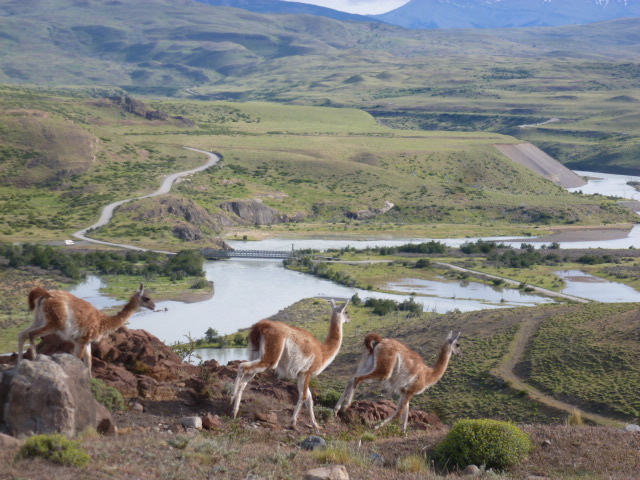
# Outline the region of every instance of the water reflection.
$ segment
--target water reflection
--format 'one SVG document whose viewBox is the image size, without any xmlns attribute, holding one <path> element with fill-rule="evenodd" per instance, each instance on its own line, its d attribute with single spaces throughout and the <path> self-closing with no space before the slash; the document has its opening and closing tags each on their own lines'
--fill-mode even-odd
<svg viewBox="0 0 640 480">
<path fill-rule="evenodd" d="M 90 275 L 81 283 L 69 290 L 70 293 L 91 303 L 98 309 L 103 309 L 124 304 L 125 302 L 112 298 L 101 293 L 100 290 L 105 286 L 100 277 Z"/>
<path fill-rule="evenodd" d="M 554 273 L 566 281 L 566 288 L 562 289 L 562 293 L 579 296 L 588 299 L 607 303 L 624 302 L 640 302 L 640 293 L 631 287 L 621 283 L 613 282 L 589 274 L 578 270 L 562 270 Z"/>
<path fill-rule="evenodd" d="M 441 297 L 448 296 L 461 300 L 470 300 L 480 302 L 486 305 L 533 306 L 545 303 L 554 303 L 553 299 L 528 294 L 515 289 L 496 287 L 476 282 L 454 282 L 445 280 L 435 281 L 413 278 L 406 278 L 396 282 L 387 283 L 385 289 L 406 293 L 414 293 L 418 295 L 430 297 Z M 424 303 L 425 298 L 419 296 L 416 300 Z"/>
<path fill-rule="evenodd" d="M 239 360 L 247 360 L 249 357 L 249 348 L 203 348 L 195 351 L 196 354 L 200 356 L 202 361 L 215 360 L 223 366 L 232 361 Z"/>
</svg>

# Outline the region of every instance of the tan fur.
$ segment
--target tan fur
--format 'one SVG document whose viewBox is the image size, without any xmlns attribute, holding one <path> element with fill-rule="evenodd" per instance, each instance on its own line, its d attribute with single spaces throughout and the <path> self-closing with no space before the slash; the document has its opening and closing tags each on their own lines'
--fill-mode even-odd
<svg viewBox="0 0 640 480">
<path fill-rule="evenodd" d="M 332 316 L 328 335 L 324 343 L 318 340 L 306 330 L 280 322 L 269 320 L 263 320 L 255 324 L 250 331 L 249 338 L 251 349 L 251 361 L 240 363 L 233 395 L 230 402 L 231 415 L 235 418 L 238 412 L 243 391 L 254 376 L 268 369 L 274 369 L 281 377 L 296 378 L 298 383 L 298 398 L 292 419 L 292 428 L 296 427 L 297 417 L 303 403 L 307 406 L 311 422 L 315 428 L 319 428 L 313 413 L 313 402 L 309 389 L 310 378 L 322 372 L 336 356 L 342 342 L 342 324 L 350 320 L 346 310 L 348 300 L 342 307 L 336 307 L 332 299 Z"/>
<path fill-rule="evenodd" d="M 355 374 L 334 409 L 336 414 L 347 410 L 352 402 L 355 390 L 359 384 L 365 381 L 384 381 L 394 394 L 400 394 L 397 410 L 388 418 L 375 428 L 380 428 L 402 413 L 403 430 L 406 430 L 410 401 L 413 396 L 421 393 L 434 384 L 445 374 L 451 355 L 460 353 L 458 341 L 460 333 L 455 337 L 450 333 L 442 347 L 436 364 L 432 367 L 426 365 L 419 354 L 399 341 L 392 339 L 382 339 L 378 334 L 372 333 L 365 337 L 365 351 L 361 358 Z"/>
<path fill-rule="evenodd" d="M 63 339 L 74 343 L 74 355 L 83 360 L 89 369 L 91 368 L 91 359 L 90 344 L 99 341 L 102 337 L 111 333 L 124 325 L 141 306 L 154 310 L 156 305 L 145 293 L 142 283 L 140 289 L 132 296 L 127 304 L 117 314 L 110 316 L 98 310 L 90 303 L 62 290 L 49 290 L 39 287 L 32 289 L 28 296 L 29 309 L 34 310 L 34 323 L 19 334 L 19 347 L 18 362 L 22 361 L 24 343 L 29 337 L 31 357 L 36 358 L 35 344 L 36 339 L 51 334 L 56 334 Z"/>
</svg>

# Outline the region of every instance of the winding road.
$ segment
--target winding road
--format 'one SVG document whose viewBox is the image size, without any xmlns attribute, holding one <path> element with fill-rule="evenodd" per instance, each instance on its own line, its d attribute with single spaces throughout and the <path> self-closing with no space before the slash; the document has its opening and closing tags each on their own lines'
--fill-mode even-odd
<svg viewBox="0 0 640 480">
<path fill-rule="evenodd" d="M 107 242 L 94 239 L 87 236 L 90 231 L 102 227 L 110 222 L 117 207 L 129 201 L 143 199 L 157 196 L 169 193 L 172 187 L 178 179 L 205 170 L 218 163 L 222 159 L 219 155 L 206 151 L 190 147 L 184 147 L 184 148 L 207 155 L 210 159 L 204 164 L 191 170 L 175 173 L 167 176 L 162 183 L 159 189 L 150 194 L 138 197 L 118 201 L 105 206 L 98 221 L 94 224 L 86 228 L 72 234 L 72 236 L 78 239 L 98 244 L 120 247 L 127 249 L 144 251 L 149 250 L 143 248 L 130 245 Z M 172 254 L 176 252 L 158 251 L 159 253 Z"/>
</svg>

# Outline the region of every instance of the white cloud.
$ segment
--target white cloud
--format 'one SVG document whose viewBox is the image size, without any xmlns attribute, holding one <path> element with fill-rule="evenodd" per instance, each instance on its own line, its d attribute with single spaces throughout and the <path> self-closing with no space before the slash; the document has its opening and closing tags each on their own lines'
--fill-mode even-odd
<svg viewBox="0 0 640 480">
<path fill-rule="evenodd" d="M 378 14 L 385 13 L 406 4 L 410 0 L 285 0 L 288 1 L 297 1 L 303 3 L 313 4 L 351 13 L 364 14 Z"/>
</svg>

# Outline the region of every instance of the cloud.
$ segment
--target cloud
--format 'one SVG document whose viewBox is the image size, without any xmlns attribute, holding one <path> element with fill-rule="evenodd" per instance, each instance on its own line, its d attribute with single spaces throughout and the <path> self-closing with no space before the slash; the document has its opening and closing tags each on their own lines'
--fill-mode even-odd
<svg viewBox="0 0 640 480">
<path fill-rule="evenodd" d="M 408 3 L 408 0 L 287 0 L 290 1 L 298 1 L 302 3 L 308 3 L 351 13 L 364 14 L 379 14 L 387 12 Z"/>
</svg>

